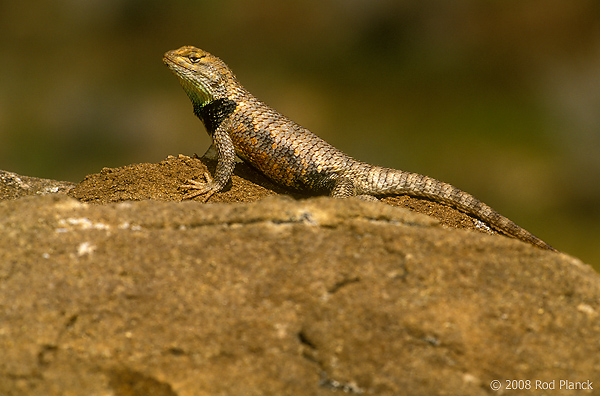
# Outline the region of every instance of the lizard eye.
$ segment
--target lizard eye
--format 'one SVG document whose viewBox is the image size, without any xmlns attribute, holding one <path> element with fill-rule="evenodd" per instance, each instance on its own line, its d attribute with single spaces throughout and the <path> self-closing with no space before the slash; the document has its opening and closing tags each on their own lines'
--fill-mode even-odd
<svg viewBox="0 0 600 396">
<path fill-rule="evenodd" d="M 188 60 L 189 59 L 191 63 L 197 63 L 205 56 L 197 56 L 192 55 L 188 56 Z"/>
</svg>

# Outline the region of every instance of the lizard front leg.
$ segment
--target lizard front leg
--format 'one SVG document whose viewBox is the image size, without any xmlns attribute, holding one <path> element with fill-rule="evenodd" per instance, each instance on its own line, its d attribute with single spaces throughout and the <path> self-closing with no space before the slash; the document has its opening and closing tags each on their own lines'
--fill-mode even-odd
<svg viewBox="0 0 600 396">
<path fill-rule="evenodd" d="M 226 120 L 216 129 L 212 136 L 213 140 L 212 146 L 216 152 L 217 165 L 214 178 L 207 172 L 204 173 L 205 182 L 201 182 L 193 180 L 188 180 L 188 184 L 183 185 L 180 187 L 192 190 L 184 195 L 182 199 L 190 199 L 204 194 L 203 202 L 205 202 L 215 193 L 223 189 L 230 179 L 234 169 L 236 156 L 234 146 L 231 138 L 228 132 L 230 129 L 230 121 Z"/>
</svg>

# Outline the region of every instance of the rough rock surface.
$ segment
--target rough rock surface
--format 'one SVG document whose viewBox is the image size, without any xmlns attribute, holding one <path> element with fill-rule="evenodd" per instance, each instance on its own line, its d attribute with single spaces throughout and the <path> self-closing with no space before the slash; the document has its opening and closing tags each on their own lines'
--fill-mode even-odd
<svg viewBox="0 0 600 396">
<path fill-rule="evenodd" d="M 140 164 L 91 175 L 75 187 L 62 184 L 71 197 L 59 192 L 49 196 L 18 184 L 36 181 L 15 175 L 0 178 L 0 296 L 0 395 L 327 395 L 335 393 L 384 395 L 597 394 L 600 388 L 600 275 L 573 257 L 541 250 L 510 238 L 442 226 L 454 222 L 463 227 L 482 228 L 478 223 L 428 201 L 404 201 L 438 213 L 440 220 L 384 204 L 350 199 L 267 197 L 251 203 L 160 202 L 181 200 L 180 184 L 203 173 L 199 159 L 171 157 L 158 164 Z M 232 202 L 278 194 L 279 190 L 242 165 L 229 190 L 213 198 Z M 590 392 L 560 389 L 560 380 L 593 384 Z M 505 390 L 507 380 L 530 380 L 531 390 Z M 555 381 L 556 390 L 536 390 L 536 381 Z M 493 393 L 489 384 L 500 379 L 503 390 Z"/>
<path fill-rule="evenodd" d="M 62 193 L 68 193 L 75 185 L 74 183 L 54 180 L 23 176 L 10 172 L 0 170 L 0 200 L 13 199 L 25 196 L 36 195 L 44 195 Z"/>
</svg>

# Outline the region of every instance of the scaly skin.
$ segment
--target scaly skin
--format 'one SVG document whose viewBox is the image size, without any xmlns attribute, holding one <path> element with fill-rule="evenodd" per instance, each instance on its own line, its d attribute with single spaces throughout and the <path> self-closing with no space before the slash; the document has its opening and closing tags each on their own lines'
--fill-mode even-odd
<svg viewBox="0 0 600 396">
<path fill-rule="evenodd" d="M 449 204 L 478 218 L 507 234 L 544 249 L 555 249 L 469 194 L 449 184 L 419 174 L 375 166 L 357 161 L 334 147 L 257 99 L 242 86 L 225 63 L 207 52 L 191 46 L 186 46 L 165 53 L 163 61 L 178 78 L 193 105 L 194 112 L 204 124 L 213 142 L 207 153 L 218 159 L 214 178 L 205 173 L 206 182 L 191 181 L 183 187 L 193 190 L 183 197 L 187 199 L 202 195 L 205 201 L 213 194 L 223 189 L 233 173 L 236 155 L 259 170 L 276 183 L 296 190 L 317 194 L 328 194 L 334 197 L 371 196 L 406 194 Z"/>
</svg>

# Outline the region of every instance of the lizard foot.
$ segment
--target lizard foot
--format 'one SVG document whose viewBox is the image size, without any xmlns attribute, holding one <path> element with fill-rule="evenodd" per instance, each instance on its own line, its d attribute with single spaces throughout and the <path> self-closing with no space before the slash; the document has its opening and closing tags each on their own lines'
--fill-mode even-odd
<svg viewBox="0 0 600 396">
<path fill-rule="evenodd" d="M 202 201 L 205 202 L 215 193 L 221 189 L 213 180 L 211 176 L 208 172 L 205 172 L 204 175 L 206 182 L 200 182 L 193 180 L 188 180 L 189 184 L 181 185 L 180 188 L 184 188 L 193 190 L 184 195 L 183 198 L 185 200 L 194 198 L 201 195 L 204 195 Z"/>
</svg>

